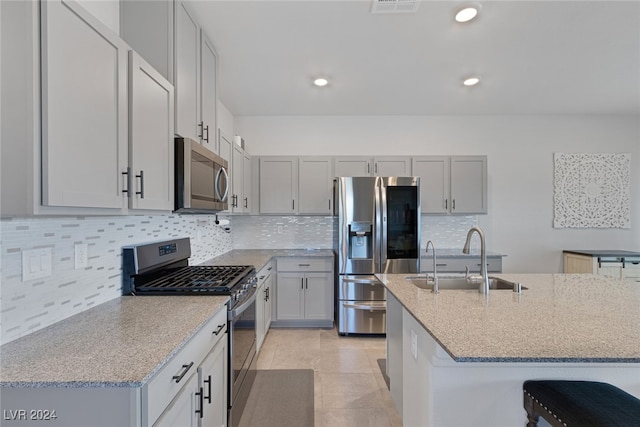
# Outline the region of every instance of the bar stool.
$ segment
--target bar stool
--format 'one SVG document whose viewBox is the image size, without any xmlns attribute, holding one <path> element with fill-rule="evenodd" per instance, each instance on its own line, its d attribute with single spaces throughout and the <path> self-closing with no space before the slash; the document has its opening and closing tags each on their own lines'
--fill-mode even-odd
<svg viewBox="0 0 640 427">
<path fill-rule="evenodd" d="M 527 413 L 528 422 L 527 427 L 536 427 L 540 416 L 555 427 L 623 427 L 640 426 L 640 399 L 612 385 L 606 383 L 589 381 L 551 380 L 528 380 L 523 383 L 524 407 Z"/>
</svg>

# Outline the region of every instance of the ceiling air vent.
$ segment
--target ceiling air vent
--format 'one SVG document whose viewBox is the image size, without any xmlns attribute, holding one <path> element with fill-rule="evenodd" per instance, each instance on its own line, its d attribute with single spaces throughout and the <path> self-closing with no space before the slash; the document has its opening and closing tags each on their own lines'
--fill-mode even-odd
<svg viewBox="0 0 640 427">
<path fill-rule="evenodd" d="M 413 13 L 417 11 L 420 1 L 421 0 L 373 0 L 371 12 L 372 14 L 391 13 Z"/>
</svg>

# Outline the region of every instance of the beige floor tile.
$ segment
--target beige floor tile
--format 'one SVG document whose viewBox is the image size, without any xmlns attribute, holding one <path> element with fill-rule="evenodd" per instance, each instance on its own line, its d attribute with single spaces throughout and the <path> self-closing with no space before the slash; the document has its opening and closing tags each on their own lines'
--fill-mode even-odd
<svg viewBox="0 0 640 427">
<path fill-rule="evenodd" d="M 384 409 L 325 409 L 320 412 L 320 419 L 316 418 L 316 427 L 392 427 L 392 423 Z"/>
<path fill-rule="evenodd" d="M 378 360 L 386 357 L 386 346 L 384 337 L 349 336 L 340 336 L 335 329 L 290 328 L 272 328 L 268 333 L 263 344 L 258 361 L 258 369 L 314 369 L 314 390 L 315 426 L 348 427 L 370 426 L 375 427 L 402 427 L 402 422 L 394 405 L 379 365 Z"/>
</svg>

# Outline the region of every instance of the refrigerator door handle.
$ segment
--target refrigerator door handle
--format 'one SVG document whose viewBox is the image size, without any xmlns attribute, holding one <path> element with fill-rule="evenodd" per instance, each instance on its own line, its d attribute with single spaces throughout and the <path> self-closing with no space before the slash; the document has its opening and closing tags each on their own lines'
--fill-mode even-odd
<svg viewBox="0 0 640 427">
<path fill-rule="evenodd" d="M 346 278 L 342 278 L 342 282 L 354 283 L 361 284 L 369 284 L 373 286 L 374 285 L 379 285 L 383 284 L 379 281 L 375 279 L 358 279 Z"/>
</svg>

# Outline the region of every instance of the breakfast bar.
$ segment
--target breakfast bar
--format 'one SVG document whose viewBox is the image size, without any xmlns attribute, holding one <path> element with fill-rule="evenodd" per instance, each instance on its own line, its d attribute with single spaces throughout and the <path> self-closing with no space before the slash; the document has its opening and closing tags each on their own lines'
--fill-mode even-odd
<svg viewBox="0 0 640 427">
<path fill-rule="evenodd" d="M 493 276 L 523 285 L 522 293 L 506 290 L 491 290 L 488 296 L 474 290 L 444 289 L 436 294 L 415 285 L 402 274 L 382 274 L 378 276 L 388 290 L 387 361 L 392 397 L 406 425 L 440 426 L 471 425 L 513 426 L 523 424 L 527 418 L 522 403 L 522 383 L 528 379 L 582 379 L 608 382 L 635 396 L 640 395 L 640 287 L 626 281 L 587 274 L 499 274 Z"/>
</svg>

